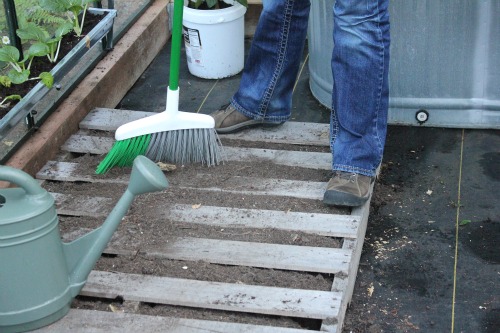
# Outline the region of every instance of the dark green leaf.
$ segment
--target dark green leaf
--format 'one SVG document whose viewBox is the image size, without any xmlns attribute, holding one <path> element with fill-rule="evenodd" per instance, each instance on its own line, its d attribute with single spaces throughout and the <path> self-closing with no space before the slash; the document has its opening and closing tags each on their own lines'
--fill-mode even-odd
<svg viewBox="0 0 500 333">
<path fill-rule="evenodd" d="M 0 49 L 0 61 L 11 62 L 13 62 L 17 63 L 19 59 L 20 55 L 20 54 L 17 48 L 13 46 L 6 45 L 1 48 Z"/>
<path fill-rule="evenodd" d="M 38 42 L 31 45 L 28 51 L 30 57 L 31 56 L 44 56 L 48 54 L 49 52 L 50 51 L 48 46 L 44 43 L 43 43 Z"/>
<path fill-rule="evenodd" d="M 472 222 L 471 220 L 463 220 L 459 222 L 459 225 L 462 226 L 466 225 Z"/>
<path fill-rule="evenodd" d="M 30 71 L 28 70 L 24 70 L 20 73 L 15 70 L 11 70 L 10 72 L 9 70 L 8 76 L 14 84 L 21 84 L 27 81 L 29 77 L 30 73 Z"/>
</svg>

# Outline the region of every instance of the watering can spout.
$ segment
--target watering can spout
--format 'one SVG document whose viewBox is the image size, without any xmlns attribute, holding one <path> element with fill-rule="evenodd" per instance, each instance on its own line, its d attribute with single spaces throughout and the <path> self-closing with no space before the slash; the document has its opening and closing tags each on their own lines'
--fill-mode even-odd
<svg viewBox="0 0 500 333">
<path fill-rule="evenodd" d="M 144 193 L 163 190 L 168 187 L 168 182 L 162 171 L 150 160 L 143 156 L 138 156 L 134 161 L 133 168 L 129 184 L 127 189 L 109 215 L 101 226 L 78 239 L 69 243 L 63 243 L 63 248 L 69 272 L 71 293 L 73 297 L 77 295 L 85 283 L 88 275 L 104 250 L 116 229 L 128 210 L 135 196 Z"/>
</svg>

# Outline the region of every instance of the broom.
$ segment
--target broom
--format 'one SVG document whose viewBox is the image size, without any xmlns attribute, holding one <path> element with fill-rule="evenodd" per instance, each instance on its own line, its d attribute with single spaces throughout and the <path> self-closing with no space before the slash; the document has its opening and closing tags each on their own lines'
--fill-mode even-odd
<svg viewBox="0 0 500 333">
<path fill-rule="evenodd" d="M 169 85 L 167 92 L 166 111 L 122 125 L 116 130 L 115 135 L 116 142 L 106 156 L 97 167 L 96 174 L 101 174 L 105 173 L 114 166 L 130 166 L 138 155 L 144 155 L 154 161 L 170 162 L 176 164 L 184 164 L 200 162 L 209 166 L 219 164 L 221 157 L 221 144 L 216 132 L 214 119 L 208 115 L 178 111 L 179 97 L 179 86 L 178 88 L 182 32 L 183 0 L 174 0 L 174 7 Z"/>
</svg>

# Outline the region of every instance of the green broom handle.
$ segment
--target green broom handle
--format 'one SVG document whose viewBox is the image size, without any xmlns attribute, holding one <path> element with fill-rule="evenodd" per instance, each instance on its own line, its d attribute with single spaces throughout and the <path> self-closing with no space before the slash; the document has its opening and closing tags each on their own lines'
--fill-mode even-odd
<svg viewBox="0 0 500 333">
<path fill-rule="evenodd" d="M 182 28 L 184 0 L 174 0 L 174 13 L 173 17 L 172 38 L 171 52 L 170 67 L 169 88 L 174 91 L 178 89 L 179 77 L 181 47 L 182 35 L 183 37 Z"/>
</svg>

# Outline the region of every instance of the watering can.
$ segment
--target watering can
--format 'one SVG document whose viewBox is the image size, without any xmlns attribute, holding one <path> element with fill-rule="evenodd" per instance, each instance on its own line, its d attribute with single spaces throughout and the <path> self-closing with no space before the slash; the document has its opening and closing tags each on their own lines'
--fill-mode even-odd
<svg viewBox="0 0 500 333">
<path fill-rule="evenodd" d="M 36 180 L 24 172 L 7 166 L 0 166 L 0 179 L 20 186 L 16 188 L 0 189 L 0 333 L 21 332 L 35 329 L 53 323 L 68 313 L 73 297 L 78 295 L 85 283 L 90 272 L 124 216 L 136 195 L 165 189 L 168 185 L 168 181 L 161 170 L 150 160 L 143 156 L 139 156 L 134 160 L 133 168 L 128 187 L 102 226 L 69 243 L 61 242 L 56 211 L 53 197 L 45 190 L 41 188 Z"/>
</svg>

